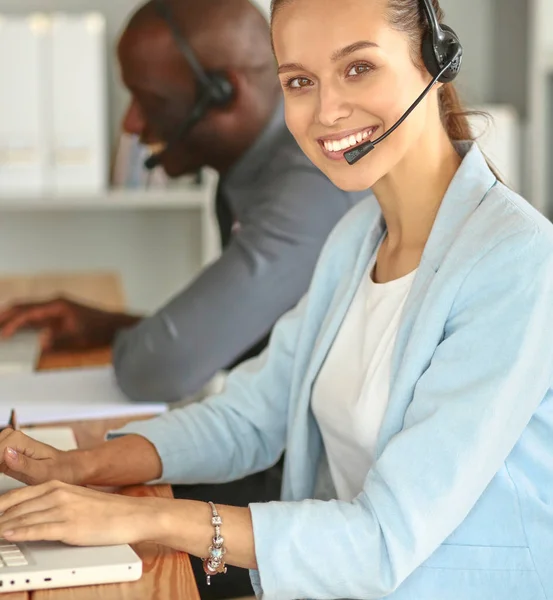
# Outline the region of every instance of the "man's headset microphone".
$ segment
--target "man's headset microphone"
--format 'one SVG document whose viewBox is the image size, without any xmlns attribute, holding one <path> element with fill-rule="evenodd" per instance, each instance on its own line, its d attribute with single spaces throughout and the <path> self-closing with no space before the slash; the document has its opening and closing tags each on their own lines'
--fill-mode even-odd
<svg viewBox="0 0 553 600">
<path fill-rule="evenodd" d="M 422 54 L 425 66 L 433 79 L 418 98 L 392 127 L 374 141 L 368 141 L 344 153 L 348 165 L 353 165 L 369 153 L 401 125 L 437 83 L 450 83 L 456 78 L 461 68 L 463 49 L 457 34 L 448 26 L 440 24 L 431 0 L 421 0 L 428 21 L 429 29 L 422 41 Z M 198 87 L 197 100 L 189 115 L 168 142 L 164 150 L 149 157 L 144 164 L 147 169 L 152 169 L 158 166 L 170 146 L 183 138 L 204 116 L 210 108 L 227 106 L 235 96 L 232 84 L 222 73 L 206 72 L 200 64 L 191 48 L 181 34 L 166 3 L 162 0 L 157 0 L 156 5 L 158 13 L 165 21 L 169 27 L 180 51 L 187 60 L 195 75 Z"/>
</svg>

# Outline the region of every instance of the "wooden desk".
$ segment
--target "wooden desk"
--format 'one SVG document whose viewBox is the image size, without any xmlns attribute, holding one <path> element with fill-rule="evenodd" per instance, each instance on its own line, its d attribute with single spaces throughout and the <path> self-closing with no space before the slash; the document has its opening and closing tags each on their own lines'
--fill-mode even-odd
<svg viewBox="0 0 553 600">
<path fill-rule="evenodd" d="M 143 543 L 132 546 L 143 561 L 143 575 L 139 581 L 130 583 L 102 585 L 6 594 L 0 594 L 0 600 L 93 600 L 97 598 L 104 600 L 201 600 L 198 591 L 188 555 L 153 543 Z M 69 424 L 73 428 L 79 447 L 89 448 L 101 442 L 106 431 L 120 427 L 131 419 L 84 421 Z M 103 364 L 109 359 L 109 350 L 99 352 L 78 354 L 72 359 L 70 354 L 45 356 L 41 361 L 41 368 L 56 368 Z M 161 486 L 135 486 L 121 489 L 120 493 L 131 496 L 152 496 L 172 498 L 172 491 L 169 485 Z"/>
<path fill-rule="evenodd" d="M 42 355 L 39 361 L 38 370 L 48 370 L 70 368 L 91 367 L 108 365 L 111 361 L 111 350 L 108 348 L 83 352 L 51 352 Z"/>
</svg>

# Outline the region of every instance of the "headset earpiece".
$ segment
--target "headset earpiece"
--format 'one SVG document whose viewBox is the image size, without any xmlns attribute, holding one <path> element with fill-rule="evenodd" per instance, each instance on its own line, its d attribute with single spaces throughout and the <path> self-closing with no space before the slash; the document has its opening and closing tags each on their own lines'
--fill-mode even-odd
<svg viewBox="0 0 553 600">
<path fill-rule="evenodd" d="M 225 74 L 209 72 L 207 76 L 209 80 L 209 87 L 208 92 L 211 98 L 210 105 L 216 107 L 223 107 L 229 105 L 234 96 L 234 87 Z"/>
<path fill-rule="evenodd" d="M 454 80 L 457 76 L 461 68 L 463 49 L 457 34 L 449 26 L 439 24 L 431 0 L 424 0 L 423 4 L 427 18 L 428 24 L 428 29 L 423 39 L 422 48 L 422 54 L 424 63 L 428 71 L 433 78 L 437 76 L 447 64 L 451 62 L 450 66 L 440 77 L 438 81 L 442 83 L 448 83 Z"/>
</svg>

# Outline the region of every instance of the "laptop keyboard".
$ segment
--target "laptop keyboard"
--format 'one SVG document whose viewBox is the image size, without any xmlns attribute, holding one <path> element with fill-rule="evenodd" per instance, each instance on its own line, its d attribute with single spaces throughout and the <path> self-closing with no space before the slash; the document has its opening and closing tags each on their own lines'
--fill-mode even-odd
<svg viewBox="0 0 553 600">
<path fill-rule="evenodd" d="M 28 562 L 21 550 L 16 544 L 8 542 L 4 539 L 0 538 L 0 569 L 6 567 L 15 567 L 26 566 Z"/>
</svg>

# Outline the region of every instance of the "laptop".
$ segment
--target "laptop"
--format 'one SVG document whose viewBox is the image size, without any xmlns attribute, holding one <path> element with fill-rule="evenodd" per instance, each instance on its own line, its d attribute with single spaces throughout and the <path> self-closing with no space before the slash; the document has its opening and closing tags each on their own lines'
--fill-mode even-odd
<svg viewBox="0 0 553 600">
<path fill-rule="evenodd" d="M 101 547 L 72 547 L 59 542 L 38 542 L 12 543 L 0 537 L 0 594 L 9 592 L 125 582 L 138 580 L 142 574 L 142 562 L 129 545 L 124 545 Z M 27 435 L 61 450 L 69 450 L 77 447 L 73 432 L 70 428 L 53 427 L 22 430 Z M 0 473 L 0 494 L 25 485 Z"/>
<path fill-rule="evenodd" d="M 36 331 L 21 331 L 8 338 L 0 338 L 0 374 L 7 374 L 25 372 L 31 372 L 35 370 L 41 352 L 40 339 L 40 333 Z"/>
</svg>

